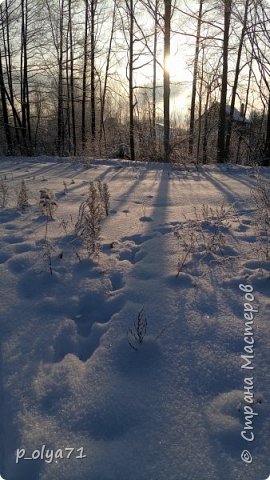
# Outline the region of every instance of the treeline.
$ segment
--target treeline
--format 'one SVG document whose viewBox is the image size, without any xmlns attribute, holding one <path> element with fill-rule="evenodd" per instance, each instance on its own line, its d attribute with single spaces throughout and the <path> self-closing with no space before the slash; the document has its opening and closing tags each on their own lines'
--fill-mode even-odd
<svg viewBox="0 0 270 480">
<path fill-rule="evenodd" d="M 215 162 L 258 162 L 269 166 L 270 150 L 270 35 L 269 27 L 270 15 L 268 2 L 263 0 L 198 0 L 190 2 L 165 0 L 3 0 L 0 6 L 0 129 L 1 155 L 36 155 L 41 154 L 107 156 L 124 155 L 132 159 L 176 161 Z M 171 80 L 169 63 L 170 53 L 177 63 L 176 49 L 183 53 L 187 66 L 181 77 L 189 73 L 190 107 L 187 112 L 179 112 L 179 117 L 170 111 Z M 129 146 L 119 150 L 121 143 Z M 180 95 L 183 82 L 179 87 Z"/>
</svg>

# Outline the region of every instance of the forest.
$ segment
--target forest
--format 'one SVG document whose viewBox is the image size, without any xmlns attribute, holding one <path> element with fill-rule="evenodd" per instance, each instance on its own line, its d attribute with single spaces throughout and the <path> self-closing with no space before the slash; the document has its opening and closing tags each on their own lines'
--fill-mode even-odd
<svg viewBox="0 0 270 480">
<path fill-rule="evenodd" d="M 3 0 L 0 5 L 0 155 L 27 155 L 88 156 L 94 158 L 125 158 L 136 160 L 203 164 L 218 163 L 258 164 L 269 167 L 270 151 L 270 29 L 270 6 L 267 0 L 197 0 Z"/>
</svg>

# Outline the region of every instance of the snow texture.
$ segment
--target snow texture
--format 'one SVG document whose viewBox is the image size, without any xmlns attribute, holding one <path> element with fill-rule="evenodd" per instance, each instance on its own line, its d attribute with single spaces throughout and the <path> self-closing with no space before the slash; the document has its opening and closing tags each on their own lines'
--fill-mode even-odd
<svg viewBox="0 0 270 480">
<path fill-rule="evenodd" d="M 8 480 L 263 480 L 270 474 L 269 450 L 270 446 L 270 375 L 269 296 L 270 286 L 269 259 L 259 258 L 254 222 L 255 207 L 250 191 L 256 184 L 256 173 L 252 168 L 227 165 L 199 168 L 113 161 L 42 158 L 1 159 L 0 175 L 9 185 L 8 205 L 0 211 L 1 246 L 0 253 L 1 332 L 0 369 L 0 474 Z M 110 194 L 110 213 L 102 220 L 99 258 L 89 258 L 74 230 L 80 204 L 87 196 L 90 181 L 107 182 Z M 259 311 L 254 318 L 255 369 L 251 371 L 241 369 L 244 344 L 244 295 L 238 284 L 252 284 Z M 244 426 L 244 376 L 254 376 L 254 409 L 259 415 L 253 419 L 255 441 L 249 443 L 240 436 Z M 17 449 L 25 449 L 28 457 L 43 445 L 55 451 L 67 447 L 76 449 L 70 458 L 55 459 L 50 463 L 40 459 L 15 462 Z M 136 350 L 129 346 L 127 332 L 135 326 L 141 309 L 148 321 L 143 340 Z M 39 210 L 40 190 L 53 192 L 58 207 L 50 217 Z M 23 179 L 27 187 L 29 207 L 25 211 L 17 210 L 16 192 Z M 251 450 L 253 462 L 247 466 L 240 458 L 243 449 Z M 81 446 L 87 458 L 75 458 Z M 269 172 L 262 169 L 262 175 L 269 182 Z M 221 207 L 227 212 L 220 222 Z"/>
</svg>

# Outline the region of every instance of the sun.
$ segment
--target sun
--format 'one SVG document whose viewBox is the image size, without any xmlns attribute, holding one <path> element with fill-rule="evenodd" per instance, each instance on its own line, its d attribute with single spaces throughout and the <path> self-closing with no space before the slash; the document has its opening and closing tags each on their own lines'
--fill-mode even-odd
<svg viewBox="0 0 270 480">
<path fill-rule="evenodd" d="M 172 54 L 166 59 L 165 60 L 165 68 L 170 74 L 170 78 L 172 82 L 176 82 L 187 81 L 191 80 L 192 76 L 188 69 L 187 68 L 186 62 L 184 57 L 178 52 L 179 53 Z"/>
</svg>

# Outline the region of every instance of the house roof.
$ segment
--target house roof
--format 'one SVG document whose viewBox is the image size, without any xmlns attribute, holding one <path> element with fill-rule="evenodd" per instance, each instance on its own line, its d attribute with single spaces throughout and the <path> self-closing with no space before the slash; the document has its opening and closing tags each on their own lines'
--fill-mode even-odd
<svg viewBox="0 0 270 480">
<path fill-rule="evenodd" d="M 249 120 L 245 117 L 242 115 L 241 115 L 240 111 L 235 108 L 234 107 L 233 120 L 234 120 L 238 122 L 249 123 Z M 230 113 L 231 107 L 227 105 L 226 106 L 226 113 L 229 117 Z"/>
<path fill-rule="evenodd" d="M 235 122 L 240 123 L 246 124 L 250 123 L 250 120 L 242 115 L 238 109 L 234 108 L 233 119 Z M 214 102 L 209 108 L 207 112 L 208 114 L 211 113 L 216 115 L 217 117 L 220 104 L 218 102 Z M 226 105 L 226 115 L 229 116 L 231 107 L 228 105 Z M 203 118 L 205 116 L 205 112 L 204 112 L 201 117 Z"/>
</svg>

